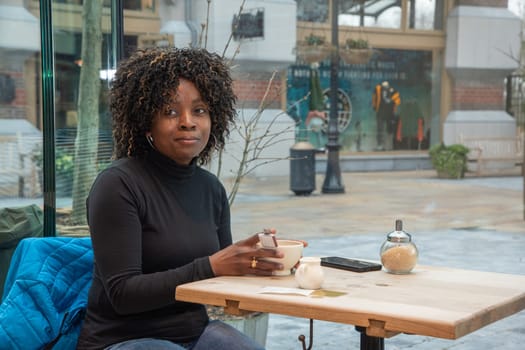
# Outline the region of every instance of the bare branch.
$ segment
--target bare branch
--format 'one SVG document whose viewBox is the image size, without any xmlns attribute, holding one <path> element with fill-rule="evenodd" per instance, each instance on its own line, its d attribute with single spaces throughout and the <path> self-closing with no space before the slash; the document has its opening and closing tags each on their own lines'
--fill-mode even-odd
<svg viewBox="0 0 525 350">
<path fill-rule="evenodd" d="M 201 47 L 202 47 L 203 41 L 203 37 L 205 29 L 208 26 L 204 23 L 201 23 L 201 31 L 198 42 L 198 46 Z"/>
<path fill-rule="evenodd" d="M 280 96 L 280 90 L 274 88 L 274 84 L 278 71 L 273 71 L 263 95 L 255 112 L 249 116 L 244 115 L 240 115 L 233 130 L 239 136 L 241 140 L 237 145 L 230 143 L 230 145 L 238 146 L 241 151 L 229 154 L 227 150 L 220 150 L 218 157 L 218 167 L 216 175 L 220 176 L 222 169 L 223 156 L 228 153 L 236 163 L 236 168 L 231 173 L 233 180 L 228 196 L 230 206 L 233 204 L 242 181 L 245 176 L 254 172 L 254 170 L 263 166 L 278 161 L 286 160 L 290 157 L 285 157 L 267 158 L 261 157 L 267 149 L 284 142 L 295 139 L 291 137 L 287 138 L 285 135 L 295 128 L 295 125 L 279 128 L 278 119 L 287 113 L 285 110 L 275 114 L 264 127 L 260 127 L 264 112 L 275 102 L 275 98 Z M 233 40 L 234 34 L 239 24 L 235 23 L 223 51 L 222 56 L 224 58 Z M 230 61 L 230 69 L 234 68 L 233 62 L 240 51 L 241 40 L 239 42 Z M 244 9 L 246 0 L 243 0 L 239 8 L 238 17 L 240 17 Z M 293 105 L 298 104 L 308 98 L 307 95 Z M 212 0 L 208 0 L 208 19 L 209 17 L 209 5 Z M 208 24 L 207 22 L 205 28 L 207 37 Z"/>
<path fill-rule="evenodd" d="M 510 50 L 509 48 L 510 53 L 507 52 L 498 48 L 495 49 L 501 53 L 519 64 L 520 63 L 520 59 L 518 55 L 518 57 L 514 56 L 514 54 L 511 47 Z"/>
<path fill-rule="evenodd" d="M 238 23 L 240 22 L 236 22 L 234 27 L 233 27 L 226 44 L 221 57 L 225 57 L 229 45 L 233 39 L 233 35 L 234 33 L 238 28 Z M 240 14 L 241 15 L 244 8 L 245 2 L 247 0 L 243 0 L 239 8 L 238 14 L 238 18 L 240 18 Z M 233 63 L 233 58 L 237 55 L 240 50 L 240 42 L 231 60 Z"/>
</svg>

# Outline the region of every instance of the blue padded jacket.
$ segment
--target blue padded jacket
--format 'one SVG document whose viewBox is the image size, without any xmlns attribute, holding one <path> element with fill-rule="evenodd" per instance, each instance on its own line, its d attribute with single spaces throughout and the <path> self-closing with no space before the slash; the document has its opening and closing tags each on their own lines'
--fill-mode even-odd
<svg viewBox="0 0 525 350">
<path fill-rule="evenodd" d="M 5 350 L 58 349 L 62 350 L 75 349 L 87 302 L 87 295 L 91 283 L 93 266 L 93 255 L 90 238 L 56 237 L 28 238 L 21 240 L 12 258 L 5 284 L 0 313 L 0 347 Z"/>
</svg>

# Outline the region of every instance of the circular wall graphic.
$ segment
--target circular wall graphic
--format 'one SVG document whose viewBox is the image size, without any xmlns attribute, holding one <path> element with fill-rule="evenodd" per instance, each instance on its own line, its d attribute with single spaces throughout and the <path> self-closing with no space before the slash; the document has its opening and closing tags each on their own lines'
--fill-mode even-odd
<svg viewBox="0 0 525 350">
<path fill-rule="evenodd" d="M 352 114 L 352 108 L 351 101 L 349 97 L 342 89 L 338 89 L 337 98 L 338 124 L 338 131 L 341 132 L 345 130 L 349 125 L 351 120 Z M 328 129 L 328 123 L 330 112 L 330 89 L 325 89 L 323 92 L 323 97 L 325 108 L 328 118 L 325 119 L 322 129 L 323 132 L 326 133 Z"/>
</svg>

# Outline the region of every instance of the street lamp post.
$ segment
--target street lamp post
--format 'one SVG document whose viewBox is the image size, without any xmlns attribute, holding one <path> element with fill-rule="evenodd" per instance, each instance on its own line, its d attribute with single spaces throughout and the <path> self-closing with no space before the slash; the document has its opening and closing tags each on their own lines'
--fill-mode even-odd
<svg viewBox="0 0 525 350">
<path fill-rule="evenodd" d="M 327 131 L 328 137 L 328 141 L 326 146 L 328 153 L 326 173 L 322 189 L 322 193 L 344 193 L 345 189 L 341 179 L 341 173 L 339 159 L 339 150 L 341 147 L 339 143 L 338 114 L 338 81 L 339 61 L 338 24 L 339 0 L 331 0 L 331 16 L 331 25 L 332 29 L 331 38 L 333 49 L 331 56 L 330 83 L 330 93 L 329 97 L 330 105 L 328 125 Z"/>
</svg>

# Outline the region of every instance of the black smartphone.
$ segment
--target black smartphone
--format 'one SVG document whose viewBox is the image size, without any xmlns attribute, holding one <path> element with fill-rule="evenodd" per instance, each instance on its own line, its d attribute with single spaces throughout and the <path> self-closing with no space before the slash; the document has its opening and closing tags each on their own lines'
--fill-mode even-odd
<svg viewBox="0 0 525 350">
<path fill-rule="evenodd" d="M 364 272 L 382 270 L 382 265 L 378 263 L 370 262 L 356 259 L 352 259 L 341 257 L 337 257 L 334 256 L 330 257 L 321 257 L 321 265 L 323 266 L 341 269 L 347 270 L 355 272 Z"/>
</svg>

